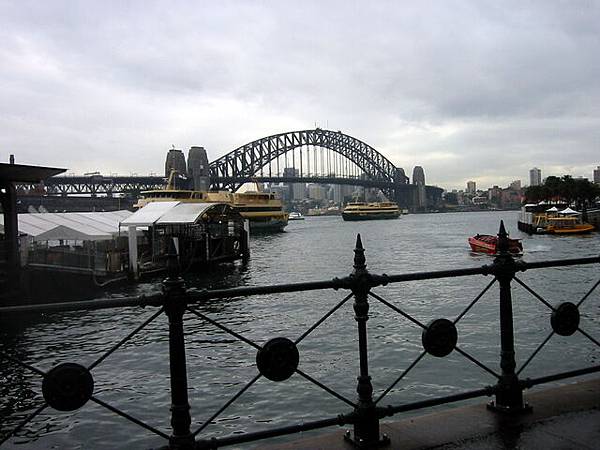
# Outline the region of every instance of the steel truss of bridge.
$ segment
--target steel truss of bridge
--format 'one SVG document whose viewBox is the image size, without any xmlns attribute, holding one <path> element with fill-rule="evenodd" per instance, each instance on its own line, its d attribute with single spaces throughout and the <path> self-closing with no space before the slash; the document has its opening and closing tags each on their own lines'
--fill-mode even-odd
<svg viewBox="0 0 600 450">
<path fill-rule="evenodd" d="M 132 194 L 136 195 L 143 191 L 164 188 L 166 181 L 164 177 L 154 176 L 105 176 L 95 175 L 93 176 L 65 176 L 48 178 L 44 184 L 43 189 L 44 193 L 48 195 L 60 195 L 64 196 L 75 195 L 86 195 L 91 196 L 121 194 Z M 38 185 L 22 185 L 17 186 L 17 190 L 34 192 L 40 188 Z"/>
</svg>

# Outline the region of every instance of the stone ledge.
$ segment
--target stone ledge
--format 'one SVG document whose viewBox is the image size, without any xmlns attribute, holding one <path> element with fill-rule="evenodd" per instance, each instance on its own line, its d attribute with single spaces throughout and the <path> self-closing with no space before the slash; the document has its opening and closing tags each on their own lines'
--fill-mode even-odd
<svg viewBox="0 0 600 450">
<path fill-rule="evenodd" d="M 550 442 L 556 442 L 556 448 L 566 449 L 573 448 L 595 448 L 600 438 L 600 378 L 542 390 L 538 391 L 525 391 L 525 400 L 534 408 L 531 412 L 510 416 L 488 410 L 485 404 L 468 405 L 394 422 L 382 422 L 380 430 L 391 438 L 391 445 L 383 448 L 409 450 L 436 448 L 456 449 L 461 448 L 488 448 L 493 449 L 514 448 L 513 444 L 518 442 L 522 433 L 533 431 L 537 439 L 545 443 L 542 448 L 549 449 Z M 260 449 L 271 450 L 320 450 L 351 449 L 355 448 L 343 440 L 345 428 L 333 432 L 291 442 L 282 442 L 275 445 L 261 445 Z"/>
</svg>

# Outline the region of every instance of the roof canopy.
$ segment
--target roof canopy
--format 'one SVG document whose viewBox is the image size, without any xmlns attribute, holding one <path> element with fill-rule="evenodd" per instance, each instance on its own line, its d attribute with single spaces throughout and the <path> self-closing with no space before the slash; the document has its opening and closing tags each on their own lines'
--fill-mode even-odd
<svg viewBox="0 0 600 450">
<path fill-rule="evenodd" d="M 554 207 L 552 207 L 546 210 L 546 212 L 557 212 L 559 211 L 557 207 L 556 209 L 555 205 Z"/>
<path fill-rule="evenodd" d="M 227 212 L 230 214 L 240 215 L 230 205 L 222 203 L 204 203 L 176 202 L 166 201 L 164 202 L 151 202 L 121 222 L 121 226 L 143 226 L 162 225 L 185 224 L 191 224 L 196 223 L 203 214 L 210 211 L 221 212 Z"/>
<path fill-rule="evenodd" d="M 38 183 L 52 176 L 65 172 L 67 169 L 25 165 L 0 163 L 0 182 L 23 182 Z"/>
<path fill-rule="evenodd" d="M 121 222 L 120 226 L 148 226 L 152 225 L 163 215 L 172 208 L 180 203 L 176 201 L 157 201 L 155 202 L 150 202 L 127 218 Z"/>
<path fill-rule="evenodd" d="M 63 213 L 35 213 L 18 215 L 18 227 L 19 233 L 32 236 L 35 241 L 62 240 L 82 240 L 86 241 L 105 240 L 111 240 L 119 231 L 119 222 L 132 214 L 130 211 L 122 210 L 123 211 L 105 212 Z M 0 214 L 0 223 L 4 220 Z"/>
<path fill-rule="evenodd" d="M 211 203 L 180 203 L 168 211 L 157 220 L 156 224 L 190 224 L 194 223 L 207 211 L 212 208 L 219 208 L 227 205 Z"/>
</svg>

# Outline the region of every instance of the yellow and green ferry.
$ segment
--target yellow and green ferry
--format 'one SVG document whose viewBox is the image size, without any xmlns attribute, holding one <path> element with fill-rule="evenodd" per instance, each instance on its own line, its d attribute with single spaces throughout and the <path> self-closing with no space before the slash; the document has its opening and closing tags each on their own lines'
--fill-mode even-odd
<svg viewBox="0 0 600 450">
<path fill-rule="evenodd" d="M 369 203 L 361 202 L 353 202 L 347 204 L 342 213 L 342 217 L 344 221 L 357 221 L 368 220 L 391 219 L 396 219 L 400 217 L 401 212 L 397 204 L 393 202 L 373 202 Z"/>
<path fill-rule="evenodd" d="M 240 213 L 243 218 L 248 220 L 251 232 L 272 232 L 283 231 L 288 223 L 288 213 L 283 210 L 283 204 L 280 198 L 274 192 L 250 191 L 233 193 L 226 191 L 201 191 L 177 189 L 174 184 L 175 174 L 172 172 L 165 189 L 152 190 L 143 192 L 134 207 L 138 209 L 151 202 L 162 201 L 169 201 L 211 203 L 217 202 L 230 204 Z"/>
</svg>

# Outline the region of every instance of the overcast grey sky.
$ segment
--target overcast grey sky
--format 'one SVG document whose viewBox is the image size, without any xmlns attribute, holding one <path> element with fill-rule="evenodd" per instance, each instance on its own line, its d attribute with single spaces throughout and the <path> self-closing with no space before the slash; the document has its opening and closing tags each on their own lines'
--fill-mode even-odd
<svg viewBox="0 0 600 450">
<path fill-rule="evenodd" d="M 146 174 L 163 170 L 165 152 L 171 147 L 205 146 L 211 161 L 248 141 L 279 132 L 310 128 L 315 125 L 345 132 L 372 145 L 410 175 L 414 165 L 424 166 L 427 183 L 450 189 L 464 187 L 467 180 L 477 180 L 478 187 L 503 186 L 518 178 L 528 184 L 528 170 L 536 165 L 546 175 L 592 176 L 592 170 L 600 164 L 600 1 L 436 1 L 210 1 L 0 1 L 0 160 L 6 162 L 11 152 L 19 162 L 64 167 L 78 173 L 93 171 Z"/>
</svg>

